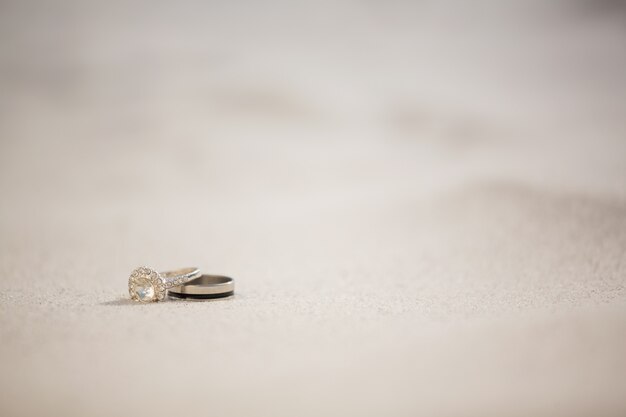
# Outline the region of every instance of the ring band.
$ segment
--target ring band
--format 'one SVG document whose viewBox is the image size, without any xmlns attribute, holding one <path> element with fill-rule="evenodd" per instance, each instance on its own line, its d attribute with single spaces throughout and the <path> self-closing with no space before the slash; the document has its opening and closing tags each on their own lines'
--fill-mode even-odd
<svg viewBox="0 0 626 417">
<path fill-rule="evenodd" d="M 166 290 L 175 286 L 184 284 L 192 280 L 201 276 L 199 269 L 194 267 L 168 271 L 160 273 L 151 268 L 145 267 L 138 267 L 130 274 L 128 285 L 131 299 L 141 302 L 149 302 L 160 301 L 164 299 Z"/>
<path fill-rule="evenodd" d="M 203 275 L 183 285 L 173 287 L 169 289 L 168 294 L 170 297 L 182 299 L 212 299 L 229 297 L 234 295 L 234 280 L 229 277 L 217 275 Z"/>
</svg>

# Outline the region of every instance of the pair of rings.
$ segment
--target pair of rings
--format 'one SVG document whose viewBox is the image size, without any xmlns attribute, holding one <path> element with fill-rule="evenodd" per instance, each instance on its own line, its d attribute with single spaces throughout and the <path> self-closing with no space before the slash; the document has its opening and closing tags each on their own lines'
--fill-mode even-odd
<svg viewBox="0 0 626 417">
<path fill-rule="evenodd" d="M 201 274 L 199 268 L 185 268 L 172 271 L 160 272 L 148 267 L 140 267 L 133 270 L 129 278 L 128 285 L 129 294 L 132 300 L 144 303 L 162 301 L 167 295 L 172 298 L 197 300 L 222 298 L 234 295 L 234 282 L 232 278 L 226 276 Z"/>
</svg>

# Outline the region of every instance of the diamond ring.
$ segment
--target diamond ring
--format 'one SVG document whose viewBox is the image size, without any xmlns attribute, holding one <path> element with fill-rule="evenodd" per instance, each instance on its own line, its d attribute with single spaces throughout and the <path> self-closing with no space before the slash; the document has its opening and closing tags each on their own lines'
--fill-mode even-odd
<svg viewBox="0 0 626 417">
<path fill-rule="evenodd" d="M 131 274 L 128 282 L 129 292 L 131 299 L 139 302 L 154 302 L 164 300 L 167 289 L 184 284 L 200 276 L 200 272 L 198 268 L 185 268 L 177 270 L 164 272 L 160 273 L 151 268 L 145 267 L 138 267 Z"/>
</svg>

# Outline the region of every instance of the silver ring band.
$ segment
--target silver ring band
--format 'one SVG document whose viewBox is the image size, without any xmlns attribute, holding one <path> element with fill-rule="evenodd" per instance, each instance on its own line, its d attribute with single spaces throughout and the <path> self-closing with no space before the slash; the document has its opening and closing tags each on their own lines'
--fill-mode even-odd
<svg viewBox="0 0 626 417">
<path fill-rule="evenodd" d="M 210 299 L 230 297 L 234 295 L 234 280 L 229 277 L 218 275 L 203 275 L 190 281 L 186 284 L 170 288 L 168 294 L 170 297 L 182 299 Z"/>
<path fill-rule="evenodd" d="M 182 268 L 177 270 L 162 272 L 160 274 L 163 279 L 165 288 L 168 289 L 178 285 L 184 284 L 201 276 L 200 269 L 193 267 L 188 268 Z"/>
</svg>

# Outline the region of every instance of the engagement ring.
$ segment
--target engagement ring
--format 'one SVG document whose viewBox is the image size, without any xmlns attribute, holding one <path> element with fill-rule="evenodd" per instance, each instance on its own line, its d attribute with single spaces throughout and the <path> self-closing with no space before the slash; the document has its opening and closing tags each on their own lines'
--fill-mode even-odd
<svg viewBox="0 0 626 417">
<path fill-rule="evenodd" d="M 165 298 L 166 290 L 173 287 L 182 285 L 196 278 L 200 277 L 200 272 L 198 268 L 185 268 L 177 270 L 164 272 L 160 273 L 148 267 L 139 267 L 132 272 L 128 282 L 129 292 L 131 299 L 140 302 L 154 302 L 163 300 Z"/>
</svg>

